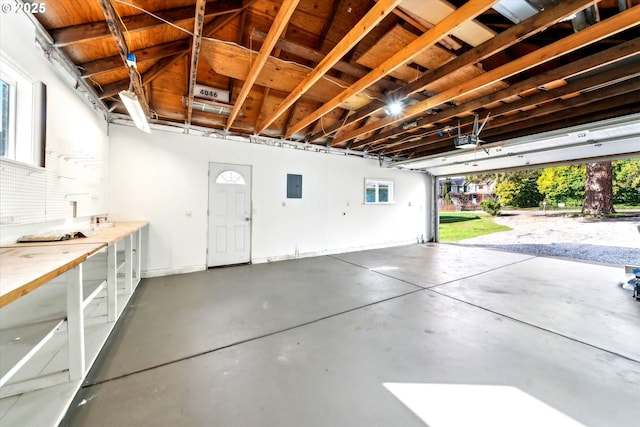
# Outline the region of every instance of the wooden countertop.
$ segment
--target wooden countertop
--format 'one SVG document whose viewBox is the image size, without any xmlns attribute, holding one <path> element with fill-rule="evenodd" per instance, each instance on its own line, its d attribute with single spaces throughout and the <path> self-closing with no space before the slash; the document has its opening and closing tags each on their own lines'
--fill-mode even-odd
<svg viewBox="0 0 640 427">
<path fill-rule="evenodd" d="M 86 260 L 90 255 L 107 246 L 103 241 L 96 243 L 85 243 L 54 246 L 50 245 L 15 247 L 0 247 L 0 307 L 4 306 L 9 303 L 34 290 L 45 283 L 71 269 Z"/>
<path fill-rule="evenodd" d="M 116 242 L 149 224 L 145 221 L 131 221 L 129 222 L 116 222 L 113 227 L 103 228 L 96 231 L 94 235 L 87 237 L 76 238 L 67 240 L 46 242 L 28 242 L 14 243 L 6 245 L 2 245 L 2 247 L 15 247 L 38 246 L 49 246 L 68 245 L 88 243 L 104 243 L 110 245 Z"/>
<path fill-rule="evenodd" d="M 113 227 L 101 229 L 90 237 L 51 242 L 40 242 L 16 243 L 0 247 L 0 307 L 32 291 L 52 279 L 60 275 L 86 260 L 93 253 L 126 237 L 147 225 L 146 221 L 134 221 L 130 222 L 117 222 Z"/>
</svg>

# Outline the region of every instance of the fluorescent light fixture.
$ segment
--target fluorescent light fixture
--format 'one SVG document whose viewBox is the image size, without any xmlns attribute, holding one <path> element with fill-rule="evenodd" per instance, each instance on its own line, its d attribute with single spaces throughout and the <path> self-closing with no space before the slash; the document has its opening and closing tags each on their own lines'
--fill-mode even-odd
<svg viewBox="0 0 640 427">
<path fill-rule="evenodd" d="M 213 101 L 204 100 L 200 98 L 194 98 L 192 103 L 194 111 L 201 111 L 213 114 L 224 116 L 229 116 L 233 107 L 232 105 Z M 186 107 L 188 104 L 188 98 L 184 97 L 183 99 Z"/>
<path fill-rule="evenodd" d="M 133 120 L 137 128 L 147 133 L 151 133 L 149 124 L 147 120 L 144 112 L 138 98 L 134 92 L 128 90 L 124 90 L 118 93 L 127 110 L 130 116 Z"/>
</svg>

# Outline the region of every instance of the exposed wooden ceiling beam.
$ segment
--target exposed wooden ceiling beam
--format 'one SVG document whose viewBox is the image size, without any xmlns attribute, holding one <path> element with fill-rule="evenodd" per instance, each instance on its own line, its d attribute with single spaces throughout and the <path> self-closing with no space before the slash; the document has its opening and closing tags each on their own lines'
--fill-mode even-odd
<svg viewBox="0 0 640 427">
<path fill-rule="evenodd" d="M 500 134 L 500 139 L 510 139 L 569 127 L 591 123 L 632 114 L 640 113 L 640 104 L 632 101 L 631 96 L 640 97 L 640 91 L 602 101 L 598 104 L 589 104 L 579 109 L 573 108 L 565 109 L 549 117 L 540 117 L 530 121 L 517 123 L 512 127 L 504 128 Z M 451 138 L 435 142 L 411 152 L 409 157 L 415 159 L 435 155 L 444 155 L 455 150 Z"/>
<path fill-rule="evenodd" d="M 331 0 L 332 4 L 331 12 L 326 20 L 318 38 L 318 41 L 316 45 L 317 50 L 324 51 L 323 47 L 326 39 L 326 37 L 334 22 L 336 15 L 341 4 L 343 0 Z"/>
<path fill-rule="evenodd" d="M 135 67 L 127 65 L 127 55 L 129 51 L 122 29 L 119 22 L 119 18 L 110 0 L 100 0 L 100 5 L 105 16 L 106 22 L 117 46 L 122 62 L 127 68 L 129 73 L 130 83 L 146 116 L 149 116 L 149 108 L 144 90 L 143 90 L 141 78 Z"/>
<path fill-rule="evenodd" d="M 483 133 L 483 138 L 499 135 L 505 133 L 506 126 L 518 123 L 523 127 L 528 126 L 535 118 L 542 118 L 548 121 L 556 115 L 561 114 L 568 109 L 575 109 L 574 113 L 580 112 L 579 116 L 584 114 L 584 110 L 578 108 L 592 104 L 597 104 L 607 99 L 631 94 L 640 91 L 640 78 L 636 77 L 625 81 L 624 83 L 608 86 L 604 88 L 583 93 L 571 98 L 561 99 L 528 111 L 526 116 L 518 114 L 505 116 L 495 120 Z"/>
<path fill-rule="evenodd" d="M 544 30 L 547 26 L 552 25 L 562 19 L 594 3 L 594 0 L 568 0 L 551 7 L 506 30 L 473 49 L 464 53 L 440 67 L 426 72 L 417 80 L 389 95 L 397 99 L 403 99 L 421 90 L 427 85 L 463 67 L 474 64 L 514 45 L 520 41 Z M 375 100 L 351 116 L 346 123 L 347 125 L 374 113 L 386 107 L 386 102 Z M 340 124 L 327 127 L 326 132 L 332 132 L 337 130 Z M 318 135 L 312 135 L 311 140 L 317 139 Z"/>
<path fill-rule="evenodd" d="M 499 140 L 530 134 L 532 128 L 537 133 L 585 123 L 592 123 L 609 118 L 622 116 L 640 111 L 640 104 L 633 100 L 640 98 L 640 91 L 636 85 L 636 91 L 631 91 L 616 89 L 623 94 L 615 96 L 616 88 L 608 88 L 598 95 L 597 102 L 592 102 L 589 93 L 571 99 L 560 101 L 557 109 L 549 109 L 547 114 L 532 118 L 528 120 L 515 121 L 509 125 L 504 126 L 492 135 L 486 136 L 495 140 L 495 135 L 499 135 Z"/>
<path fill-rule="evenodd" d="M 109 37 L 110 31 L 106 22 L 93 22 L 89 23 L 51 30 L 50 34 L 54 41 L 54 46 L 63 46 L 75 43 Z M 122 17 L 122 20 L 129 32 L 145 30 L 168 24 L 155 17 L 145 13 Z M 194 10 L 193 6 L 188 6 L 167 10 L 154 12 L 158 17 L 175 24 L 181 24 L 191 22 L 194 18 Z M 240 11 L 243 7 L 243 0 L 218 0 L 207 5 L 205 12 L 205 17 L 212 17 L 218 15 L 232 13 Z"/>
<path fill-rule="evenodd" d="M 276 47 L 285 52 L 298 56 L 303 59 L 317 63 L 321 62 L 325 55 L 316 50 L 307 47 L 282 38 L 276 43 Z M 363 77 L 371 70 L 358 64 L 340 60 L 334 65 L 333 69 L 341 72 L 347 75 L 357 77 Z M 389 79 L 381 79 L 378 83 L 382 89 L 395 90 L 401 87 L 399 84 L 394 82 Z M 252 41 L 263 42 L 267 34 L 259 29 L 254 29 L 252 33 Z"/>
<path fill-rule="evenodd" d="M 257 133 L 261 133 L 316 83 L 320 79 L 346 54 L 399 4 L 403 0 L 379 0 L 369 11 L 340 41 L 322 60 L 309 74 L 306 78 L 302 80 L 286 99 L 280 104 L 272 115 L 264 120 L 258 128 Z"/>
<path fill-rule="evenodd" d="M 149 83 L 153 80 L 176 61 L 187 55 L 191 51 L 185 51 L 173 57 L 163 59 L 150 68 L 144 73 L 143 78 L 145 84 Z M 210 37 L 217 31 L 236 18 L 245 9 L 242 9 L 230 14 L 226 14 L 222 16 L 218 16 L 203 27 L 203 37 Z M 247 8 L 257 0 L 243 0 L 243 8 Z"/>
<path fill-rule="evenodd" d="M 397 7 L 394 11 L 394 14 L 419 30 L 426 33 L 434 25 L 426 22 L 423 23 L 419 22 L 415 19 Z M 459 42 L 448 36 L 446 36 L 441 39 L 439 43 L 445 47 L 450 50 L 460 50 L 463 46 Z"/>
<path fill-rule="evenodd" d="M 588 77 L 576 80 L 547 92 L 542 91 L 538 94 L 523 98 L 517 101 L 506 103 L 498 107 L 485 111 L 491 113 L 490 119 L 483 132 L 483 138 L 503 132 L 505 126 L 519 121 L 530 120 L 536 117 L 542 116 L 560 111 L 567 106 L 566 102 L 559 99 L 568 95 L 586 92 L 584 96 L 580 95 L 581 99 L 591 102 L 596 102 L 602 99 L 609 98 L 640 89 L 640 79 L 636 76 L 640 75 L 640 62 L 629 65 L 624 65 L 592 75 Z M 381 144 L 384 154 L 400 153 L 409 149 L 414 150 L 420 146 L 427 145 L 433 142 L 427 139 L 406 144 L 397 144 L 392 141 L 388 144 Z M 624 80 L 624 84 L 616 84 L 614 88 L 603 90 L 597 89 L 605 85 L 611 84 L 620 79 Z M 462 126 L 471 126 L 474 121 L 473 117 L 466 117 L 458 123 Z M 509 114 L 525 108 L 527 114 Z M 425 134 L 433 133 L 434 129 L 425 130 Z M 574 109 L 579 104 L 570 104 Z M 539 105 L 543 105 L 536 108 L 528 108 Z M 558 100 L 555 102 L 548 102 L 552 100 Z"/>
<path fill-rule="evenodd" d="M 640 96 L 640 91 L 636 90 L 616 96 L 610 90 L 608 94 L 603 93 L 598 103 L 591 102 L 588 94 L 564 101 L 561 109 L 553 110 L 549 109 L 545 115 L 529 119 L 514 121 L 509 125 L 503 125 L 498 129 L 494 129 L 494 133 L 502 140 L 528 135 L 532 132 L 537 133 L 555 130 L 576 125 L 596 122 L 602 120 L 637 113 L 640 109 L 640 104 L 633 101 Z M 411 150 L 411 157 L 416 158 L 456 150 L 453 146 L 452 137 L 433 139 L 419 149 Z M 483 133 L 483 139 L 491 139 L 490 130 Z M 549 107 L 553 107 L 552 103 Z"/>
<path fill-rule="evenodd" d="M 262 118 L 264 114 L 264 109 L 271 91 L 271 88 L 265 87 L 263 92 L 263 96 L 261 101 L 260 106 L 255 118 L 254 129 L 257 129 Z M 276 58 L 280 58 L 282 50 L 278 45 L 280 43 L 276 42 L 275 48 L 272 55 Z M 287 30 L 287 26 L 283 31 L 283 35 L 286 37 Z M 264 33 L 265 39 L 268 33 Z M 251 39 L 254 35 L 249 35 Z M 264 39 L 260 41 L 264 43 Z"/>
<path fill-rule="evenodd" d="M 179 53 L 188 52 L 191 47 L 187 39 L 184 39 L 153 46 L 146 47 L 132 52 L 135 56 L 138 63 L 165 58 Z M 78 67 L 81 71 L 81 77 L 86 78 L 102 73 L 113 71 L 122 67 L 123 65 L 120 55 L 115 55 L 110 57 L 98 59 L 93 61 L 78 65 Z"/>
<path fill-rule="evenodd" d="M 464 23 L 474 18 L 491 7 L 499 0 L 471 0 L 441 21 L 431 29 L 382 63 L 366 76 L 362 78 L 317 110 L 293 125 L 286 136 L 289 137 L 299 131 L 337 107 L 349 97 L 362 91 L 372 84 L 408 62 L 425 49 L 432 46 L 442 38 Z"/>
<path fill-rule="evenodd" d="M 432 115 L 426 116 L 416 121 L 416 128 L 425 127 L 432 124 L 445 121 L 453 117 L 468 113 L 489 104 L 505 100 L 529 90 L 542 87 L 551 82 L 571 77 L 587 71 L 594 70 L 637 54 L 640 50 L 640 37 L 588 57 L 583 58 L 557 68 L 546 71 L 528 79 L 514 84 L 502 90 L 488 94 L 465 103 Z M 373 144 L 382 139 L 386 139 L 405 132 L 402 125 L 375 136 L 357 141 L 354 148 L 368 144 Z M 420 142 L 405 144 L 406 148 L 414 148 L 420 145 Z"/>
<path fill-rule="evenodd" d="M 260 51 L 253 64 L 238 96 L 234 103 L 234 107 L 227 121 L 226 127 L 227 131 L 232 125 L 261 70 L 268 59 L 280 35 L 287 25 L 300 0 L 284 0 L 281 5 L 272 25 L 268 35 L 260 50 Z"/>
<path fill-rule="evenodd" d="M 205 13 L 205 8 L 207 0 L 196 0 L 196 4 L 193 35 L 193 41 L 191 51 L 191 61 L 189 71 L 189 81 L 187 95 L 187 104 L 186 125 L 190 127 L 191 123 L 193 110 L 193 102 L 196 80 L 197 82 L 197 75 L 200 52 L 200 48 L 202 41 Z"/>
<path fill-rule="evenodd" d="M 439 93 L 428 99 L 412 106 L 408 107 L 402 117 L 388 117 L 369 124 L 352 131 L 335 139 L 334 144 L 348 140 L 388 125 L 412 118 L 432 108 L 476 91 L 515 74 L 534 67 L 593 43 L 604 38 L 640 24 L 640 5 L 611 17 L 579 32 L 513 60 L 480 76 Z"/>
<path fill-rule="evenodd" d="M 185 57 L 190 51 L 190 49 L 174 55 L 160 60 L 146 71 L 143 76 L 143 84 L 147 85 L 169 67 L 177 61 Z M 216 32 L 238 16 L 242 10 L 227 14 L 218 16 L 204 26 L 203 33 L 205 37 L 210 37 Z M 104 86 L 100 95 L 100 99 L 110 98 L 128 86 L 128 81 L 117 81 Z M 243 8 L 249 8 L 256 0 L 243 0 Z"/>
</svg>

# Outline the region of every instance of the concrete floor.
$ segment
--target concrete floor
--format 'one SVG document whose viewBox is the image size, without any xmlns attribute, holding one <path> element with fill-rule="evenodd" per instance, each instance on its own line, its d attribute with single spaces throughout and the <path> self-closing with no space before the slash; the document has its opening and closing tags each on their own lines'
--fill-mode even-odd
<svg viewBox="0 0 640 427">
<path fill-rule="evenodd" d="M 637 426 L 640 419 L 640 304 L 616 283 L 622 274 L 620 268 L 444 244 L 424 244 L 264 264 L 215 269 L 203 272 L 145 280 L 64 423 L 75 426 L 202 426 L 335 426 L 552 425 Z"/>
</svg>

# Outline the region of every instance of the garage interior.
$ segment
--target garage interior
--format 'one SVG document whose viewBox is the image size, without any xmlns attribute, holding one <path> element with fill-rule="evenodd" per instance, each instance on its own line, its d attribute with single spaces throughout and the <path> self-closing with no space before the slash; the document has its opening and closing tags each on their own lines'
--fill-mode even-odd
<svg viewBox="0 0 640 427">
<path fill-rule="evenodd" d="M 117 323 L 107 317 L 108 290 L 96 291 L 97 304 L 84 323 L 112 322 L 114 330 L 69 397 L 59 397 L 65 383 L 16 394 L 1 391 L 16 388 L 10 381 L 0 389 L 1 425 L 320 425 L 635 425 L 640 416 L 639 306 L 617 283 L 622 267 L 438 243 L 437 181 L 439 177 L 640 156 L 640 3 L 636 0 L 376 0 L 180 0 L 97 0 L 80 4 L 66 0 L 10 3 L 0 16 L 3 83 L 8 67 L 38 87 L 32 141 L 41 143 L 26 157 L 0 158 L 0 244 L 12 249 L 17 238 L 70 227 L 92 226 L 99 217 L 111 222 L 147 221 L 136 254 L 143 257 L 134 274 L 142 279 Z M 237 208 L 233 222 L 215 223 L 221 188 L 245 189 L 227 193 Z M 11 304 L 0 306 L 0 324 L 17 316 Z M 16 300 L 28 310 L 40 289 Z M 2 338 L 2 353 L 17 340 Z M 0 280 L 11 264 L 2 258 Z M 66 335 L 65 322 L 55 333 Z"/>
</svg>

